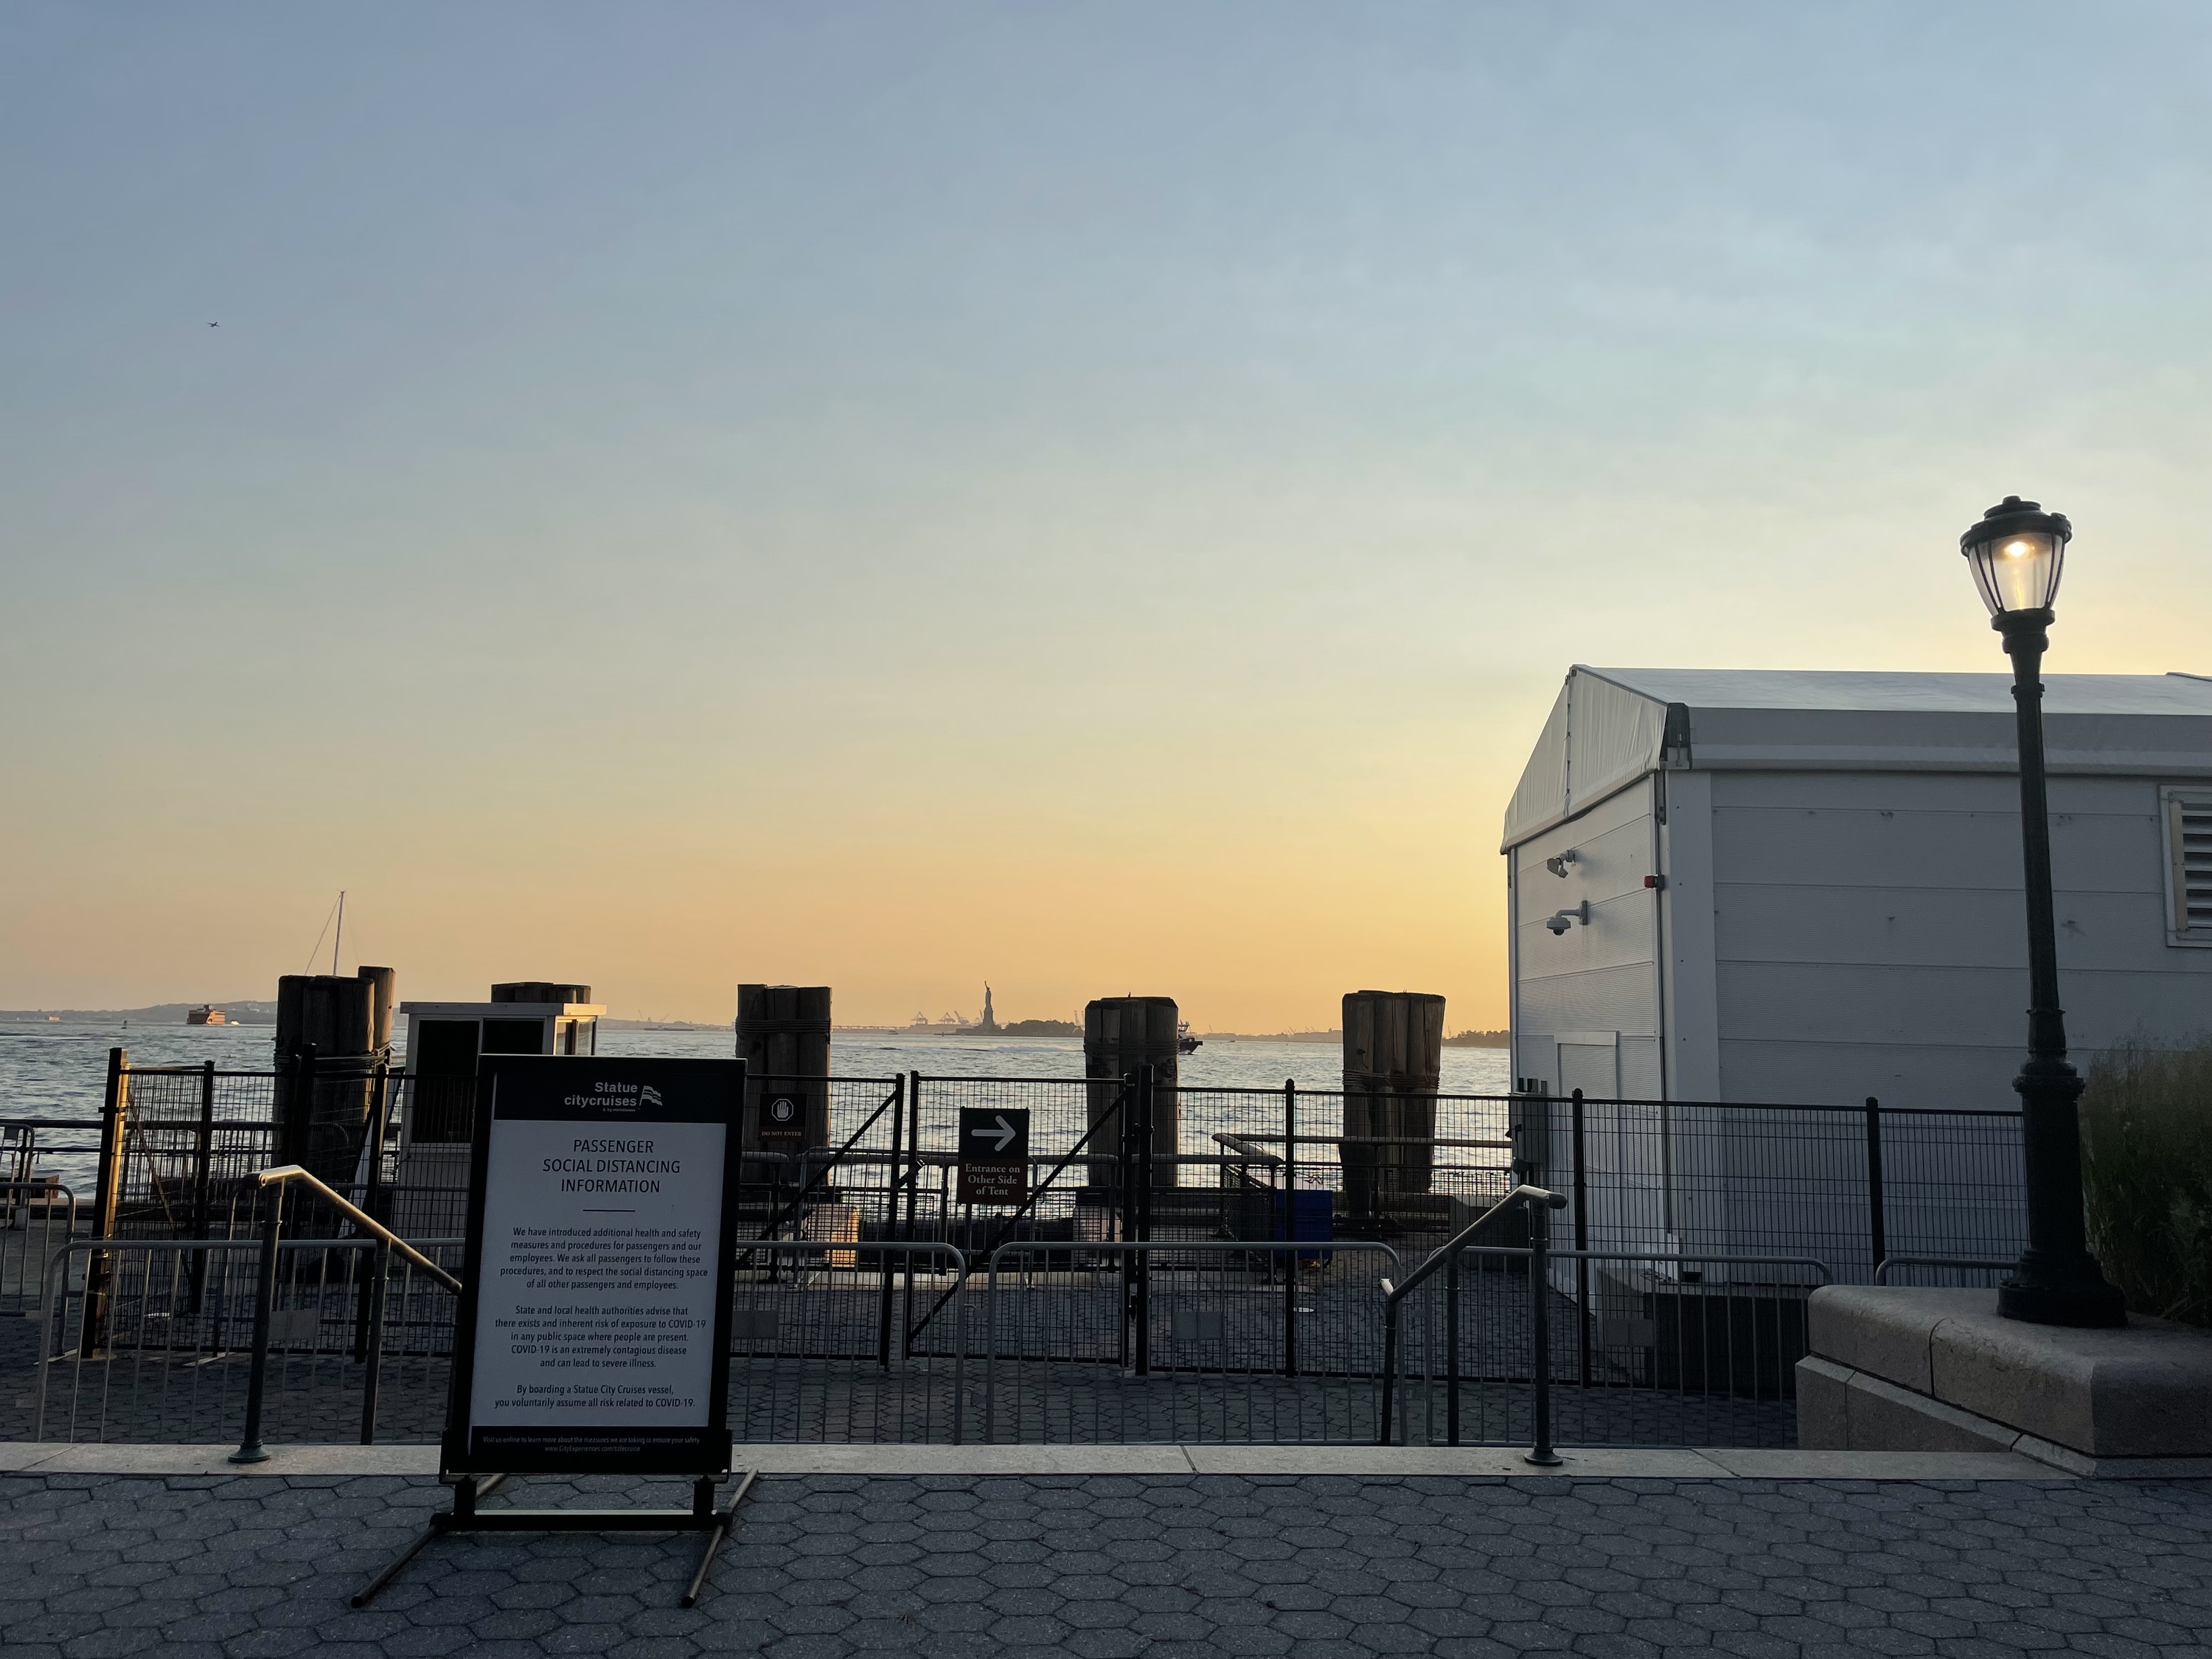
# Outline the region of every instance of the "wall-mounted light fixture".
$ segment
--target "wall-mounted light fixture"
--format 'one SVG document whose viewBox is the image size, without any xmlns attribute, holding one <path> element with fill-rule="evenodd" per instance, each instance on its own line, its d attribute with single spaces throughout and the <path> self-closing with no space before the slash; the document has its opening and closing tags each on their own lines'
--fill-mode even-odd
<svg viewBox="0 0 2212 1659">
<path fill-rule="evenodd" d="M 1571 908 L 1563 908 L 1547 918 L 1543 925 L 1556 936 L 1564 934 L 1571 927 L 1578 923 L 1587 926 L 1589 922 L 1589 905 L 1586 900 Z"/>
<path fill-rule="evenodd" d="M 1563 878 L 1566 878 L 1570 869 L 1578 860 L 1576 851 L 1571 848 L 1545 860 L 1545 867 L 1555 876 Z"/>
</svg>

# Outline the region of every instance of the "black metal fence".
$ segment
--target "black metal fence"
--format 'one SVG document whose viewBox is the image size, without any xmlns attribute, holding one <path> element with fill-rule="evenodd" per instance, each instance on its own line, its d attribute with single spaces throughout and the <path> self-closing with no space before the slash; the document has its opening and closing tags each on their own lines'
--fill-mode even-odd
<svg viewBox="0 0 2212 1659">
<path fill-rule="evenodd" d="M 1512 1104 L 1523 1178 L 1566 1194 L 1574 1248 L 1644 1254 L 1811 1257 L 1825 1264 L 1833 1282 L 1868 1284 L 1887 1256 L 2014 1258 L 2026 1242 L 2019 1113 L 1885 1108 L 1871 1098 L 1859 1108 L 1586 1098 L 1578 1092 L 1567 1097 L 1519 1097 Z M 1742 1266 L 1729 1271 L 1752 1279 L 1787 1273 Z"/>
<path fill-rule="evenodd" d="M 1382 1435 L 1382 1286 L 1401 1260 L 1387 1244 L 1346 1242 L 1320 1252 L 1291 1243 L 1206 1240 L 1097 1243 L 1068 1252 L 1035 1243 L 1002 1245 L 990 1255 L 983 1298 L 984 1439 L 1035 1443 L 1371 1442 Z"/>
<path fill-rule="evenodd" d="M 1522 1439 L 1540 1371 L 1559 1382 L 1559 1436 L 1567 1443 L 1788 1443 L 1810 1291 L 1826 1282 L 1982 1282 L 2018 1248 L 2021 1224 L 2017 1115 L 1506 1095 L 1370 1098 L 1324 1090 L 1160 1089 L 1144 1073 L 1121 1079 L 934 1079 L 911 1073 L 887 1079 L 750 1079 L 750 1100 L 789 1087 L 824 1100 L 828 1144 L 800 1152 L 768 1151 L 748 1123 L 733 1325 L 732 1421 L 741 1438 L 810 1440 Z M 272 1162 L 319 1162 L 327 1182 L 374 1217 L 424 1245 L 459 1236 L 472 1106 L 446 1084 L 375 1065 L 308 1066 L 280 1073 L 113 1067 L 100 1130 L 99 1188 L 89 1198 L 40 1188 L 27 1127 L 0 1188 L 0 1291 L 38 1304 L 43 1432 L 67 1437 L 197 1438 L 235 1407 L 264 1195 L 252 1174 Z M 284 1215 L 268 1431 L 276 1437 L 430 1437 L 441 1419 L 453 1298 L 392 1268 L 337 1213 L 295 1192 Z M 1385 1411 L 1382 1281 L 1413 1272 L 1520 1181 L 1563 1195 L 1541 1297 L 1531 1297 L 1526 1216 L 1510 1212 L 1404 1306 L 1397 1404 Z M 1028 1113 L 1030 1179 L 1020 1205 L 967 1205 L 958 1192 L 960 1111 L 971 1107 Z"/>
<path fill-rule="evenodd" d="M 28 1395 L 16 1401 L 12 1438 L 210 1443 L 238 1437 L 252 1388 L 264 1246 L 260 1239 L 77 1241 L 51 1257 L 37 1307 L 38 1362 Z M 455 1311 L 452 1294 L 364 1237 L 283 1238 L 267 1287 L 271 1293 L 270 1342 L 264 1364 L 264 1435 L 294 1442 L 433 1440 L 442 1425 Z M 422 1241 L 418 1247 L 443 1263 L 459 1261 L 459 1240 Z"/>
</svg>

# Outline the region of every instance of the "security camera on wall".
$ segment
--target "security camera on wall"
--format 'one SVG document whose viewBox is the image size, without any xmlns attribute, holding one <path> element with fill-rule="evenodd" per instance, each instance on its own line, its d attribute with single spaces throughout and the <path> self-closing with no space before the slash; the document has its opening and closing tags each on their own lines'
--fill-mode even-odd
<svg viewBox="0 0 2212 1659">
<path fill-rule="evenodd" d="M 1563 934 L 1577 922 L 1587 925 L 1589 918 L 1587 900 L 1571 908 L 1563 908 L 1547 918 L 1543 925 L 1556 936 Z"/>
</svg>

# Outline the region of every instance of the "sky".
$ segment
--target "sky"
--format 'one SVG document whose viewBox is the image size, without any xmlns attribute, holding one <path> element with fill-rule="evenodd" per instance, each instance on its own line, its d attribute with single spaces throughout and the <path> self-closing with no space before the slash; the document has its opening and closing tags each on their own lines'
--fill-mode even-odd
<svg viewBox="0 0 2212 1659">
<path fill-rule="evenodd" d="M 348 890 L 344 961 L 396 966 L 402 997 L 477 998 L 495 978 L 588 981 L 615 1014 L 727 1020 L 741 980 L 831 984 L 841 1024 L 978 1011 L 987 979 L 1002 1018 L 1066 1017 L 1095 994 L 1172 994 L 1202 1030 L 1328 1027 L 1355 988 L 1443 992 L 1452 1029 L 1504 1024 L 1503 807 L 1568 665 L 2002 670 L 1955 538 L 2002 495 L 2034 496 L 2075 521 L 2052 672 L 2212 672 L 2205 462 L 2212 427 L 2212 12 L 2188 4 L 1016 4 L 815 5 L 8 6 L 0 42 L 0 1006 L 100 1006 L 274 994 Z"/>
</svg>

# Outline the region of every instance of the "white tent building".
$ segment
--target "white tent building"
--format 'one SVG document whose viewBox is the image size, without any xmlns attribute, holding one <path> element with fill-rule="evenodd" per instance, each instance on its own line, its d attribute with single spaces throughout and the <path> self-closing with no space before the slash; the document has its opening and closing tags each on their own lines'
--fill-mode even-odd
<svg viewBox="0 0 2212 1659">
<path fill-rule="evenodd" d="M 1913 1111 L 2014 1110 L 2010 1082 L 2023 1056 L 2027 995 L 2014 720 L 2009 676 L 1574 668 L 1506 812 L 1515 1073 L 1541 1089 L 1646 1100 L 1895 1108 L 1887 1252 L 1990 1253 L 2015 1248 L 2016 1152 L 1994 1152 L 1945 1170 L 1912 1165 Z M 2167 676 L 2050 676 L 2045 704 L 2062 994 L 2076 1058 L 2134 1036 L 2174 1044 L 2212 1030 L 2212 678 Z M 1837 1115 L 1713 1114 L 1692 1138 L 1684 1112 L 1623 1108 L 1607 1117 L 1603 1202 L 1592 1195 L 1590 1221 L 1621 1249 L 1716 1250 L 1796 1240 L 1844 1279 L 1870 1271 L 1863 1215 L 1816 1213 L 1848 1166 L 1863 1182 L 1863 1155 Z M 1779 1145 L 1835 1139 L 1825 1176 L 1800 1144 L 1780 1175 Z M 1754 1188 L 1782 1194 L 1793 1216 L 1749 1212 Z M 1960 1195 L 1978 1186 L 1989 1193 L 1985 1214 Z"/>
</svg>

